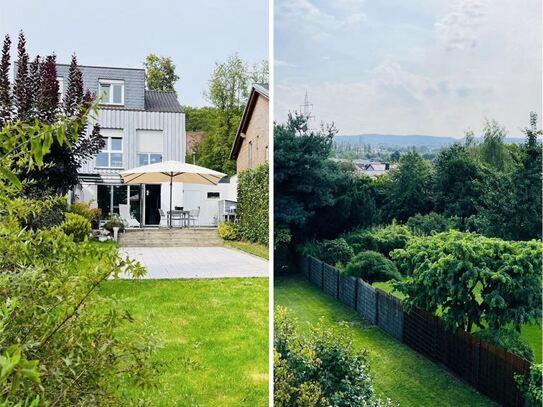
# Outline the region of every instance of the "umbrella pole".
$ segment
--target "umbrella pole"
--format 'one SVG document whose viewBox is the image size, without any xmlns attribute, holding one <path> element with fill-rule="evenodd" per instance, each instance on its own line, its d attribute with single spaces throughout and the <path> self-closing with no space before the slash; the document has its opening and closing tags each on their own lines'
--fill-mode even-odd
<svg viewBox="0 0 543 407">
<path fill-rule="evenodd" d="M 170 203 L 169 220 L 169 225 L 171 229 L 172 227 L 172 186 L 173 174 L 170 178 Z"/>
</svg>

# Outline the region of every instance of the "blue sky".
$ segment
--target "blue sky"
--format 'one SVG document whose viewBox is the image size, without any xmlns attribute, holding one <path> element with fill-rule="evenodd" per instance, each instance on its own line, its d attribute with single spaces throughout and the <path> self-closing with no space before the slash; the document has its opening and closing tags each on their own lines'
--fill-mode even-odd
<svg viewBox="0 0 543 407">
<path fill-rule="evenodd" d="M 542 111 L 541 54 L 541 0 L 535 0 L 408 0 L 275 0 L 275 120 L 284 121 L 288 111 L 298 109 L 307 89 L 316 121 L 335 122 L 341 134 L 378 133 L 401 134 L 426 134 L 461 137 L 467 129 L 480 133 L 486 118 L 494 118 L 508 129 L 511 135 L 520 135 L 520 129 L 528 125 L 529 111 Z"/>
<path fill-rule="evenodd" d="M 96 0 L 89 2 L 68 0 L 42 1 L 41 0 L 0 1 L 0 35 L 10 34 L 13 41 L 21 29 L 25 32 L 30 55 L 56 53 L 58 62 L 69 62 L 72 53 L 76 52 L 80 64 L 128 67 L 141 67 L 146 54 L 153 53 L 172 57 L 181 78 L 176 87 L 181 103 L 196 106 L 206 104 L 203 93 L 216 61 L 222 61 L 236 52 L 245 60 L 252 63 L 268 58 L 268 0 L 227 0 L 172 1 L 162 0 L 145 1 L 137 0 Z"/>
</svg>

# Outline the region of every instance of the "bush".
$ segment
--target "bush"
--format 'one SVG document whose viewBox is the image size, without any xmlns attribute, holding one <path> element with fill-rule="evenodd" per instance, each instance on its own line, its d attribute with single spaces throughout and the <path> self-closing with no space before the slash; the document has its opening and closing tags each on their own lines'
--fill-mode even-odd
<svg viewBox="0 0 543 407">
<path fill-rule="evenodd" d="M 367 352 L 355 350 L 350 337 L 342 325 L 329 330 L 321 323 L 312 327 L 309 336 L 299 334 L 297 321 L 291 317 L 285 308 L 278 307 L 275 312 L 274 323 L 274 406 L 279 407 L 301 406 L 312 407 L 348 407 L 353 406 L 382 407 L 395 405 L 389 400 L 382 400 L 378 398 L 374 389 Z"/>
<path fill-rule="evenodd" d="M 49 229 L 53 227 L 58 226 L 64 221 L 67 208 L 67 202 L 66 197 L 59 196 L 48 199 L 24 199 L 23 211 L 18 214 L 21 220 L 21 226 L 26 227 L 32 230 Z"/>
<path fill-rule="evenodd" d="M 473 335 L 478 337 L 485 342 L 501 347 L 507 351 L 517 355 L 527 360 L 532 362 L 534 358 L 533 352 L 530 346 L 520 335 L 516 330 L 506 328 L 496 330 L 486 329 L 475 332 Z"/>
<path fill-rule="evenodd" d="M 306 243 L 303 247 L 302 245 L 301 253 L 305 255 L 310 255 L 319 259 L 325 263 L 331 265 L 346 265 L 354 255 L 353 249 L 349 245 L 344 238 L 339 238 L 334 240 L 327 240 L 311 243 Z"/>
<path fill-rule="evenodd" d="M 347 275 L 359 277 L 370 284 L 381 281 L 388 281 L 392 279 L 397 280 L 401 279 L 401 276 L 396 267 L 395 264 L 380 253 L 372 251 L 367 251 L 358 254 L 348 263 L 343 272 Z"/>
<path fill-rule="evenodd" d="M 219 235 L 222 239 L 227 240 L 239 240 L 239 237 L 238 228 L 237 224 L 229 222 L 225 222 L 220 224 L 219 223 L 218 232 Z"/>
<path fill-rule="evenodd" d="M 543 364 L 532 364 L 528 378 L 518 374 L 515 374 L 515 379 L 521 392 L 523 393 L 526 407 L 540 407 L 543 403 Z"/>
<path fill-rule="evenodd" d="M 418 235 L 425 236 L 430 235 L 434 233 L 438 233 L 447 231 L 452 228 L 452 223 L 449 219 L 442 215 L 434 212 L 424 215 L 418 214 L 412 217 L 407 220 L 406 225 L 411 231 L 413 234 Z"/>
<path fill-rule="evenodd" d="M 66 213 L 64 222 L 60 226 L 64 233 L 68 235 L 73 236 L 75 242 L 80 242 L 86 239 L 90 234 L 92 230 L 90 222 L 84 217 L 80 215 L 73 213 Z"/>
<path fill-rule="evenodd" d="M 74 202 L 70 208 L 70 212 L 80 215 L 86 218 L 90 222 L 92 223 L 99 219 L 103 211 L 99 208 L 91 208 L 91 202 Z"/>
<path fill-rule="evenodd" d="M 365 251 L 377 251 L 388 257 L 391 251 L 404 247 L 412 236 L 411 231 L 407 227 L 393 223 L 389 226 L 377 228 L 359 230 L 345 234 L 343 237 L 352 248 L 355 254 Z"/>
<path fill-rule="evenodd" d="M 238 199 L 237 214 L 239 226 L 239 238 L 252 242 L 268 245 L 269 236 L 269 169 L 267 163 L 255 168 L 242 171 L 239 175 L 238 184 Z"/>
</svg>

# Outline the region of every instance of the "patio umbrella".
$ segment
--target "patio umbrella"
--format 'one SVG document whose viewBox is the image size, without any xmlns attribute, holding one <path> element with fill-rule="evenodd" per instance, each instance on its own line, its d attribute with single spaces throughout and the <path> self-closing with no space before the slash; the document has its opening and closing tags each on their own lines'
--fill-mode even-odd
<svg viewBox="0 0 543 407">
<path fill-rule="evenodd" d="M 226 174 L 203 167 L 176 161 L 166 161 L 162 162 L 143 166 L 120 172 L 121 177 L 126 184 L 138 184 L 170 182 L 170 200 L 169 223 L 171 228 L 172 194 L 172 186 L 173 182 L 198 184 L 217 185 Z"/>
</svg>

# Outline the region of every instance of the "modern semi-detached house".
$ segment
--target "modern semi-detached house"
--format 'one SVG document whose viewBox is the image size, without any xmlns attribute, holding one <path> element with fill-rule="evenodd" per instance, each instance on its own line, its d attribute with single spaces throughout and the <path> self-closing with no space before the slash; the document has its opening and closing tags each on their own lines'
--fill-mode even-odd
<svg viewBox="0 0 543 407">
<path fill-rule="evenodd" d="M 105 140 L 105 147 L 95 158 L 84 164 L 80 170 L 80 185 L 74 192 L 74 200 L 90 202 L 101 209 L 104 217 L 112 212 L 118 213 L 120 204 L 129 204 L 132 214 L 144 225 L 152 226 L 160 223 L 159 207 L 165 211 L 169 210 L 169 184 L 124 185 L 119 171 L 167 160 L 185 161 L 186 148 L 185 116 L 175 94 L 171 92 L 150 91 L 145 89 L 145 71 L 141 69 L 119 68 L 91 66 L 78 66 L 82 73 L 84 87 L 97 95 L 100 101 L 97 120 L 101 128 L 101 134 Z M 200 208 L 200 225 L 216 225 L 219 220 L 220 200 L 236 200 L 235 184 L 226 179 L 216 186 L 207 186 L 191 184 L 173 184 L 173 204 L 187 210 Z M 69 65 L 57 64 L 57 74 L 61 94 L 66 89 Z"/>
</svg>

